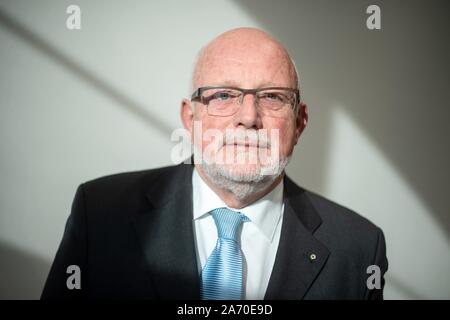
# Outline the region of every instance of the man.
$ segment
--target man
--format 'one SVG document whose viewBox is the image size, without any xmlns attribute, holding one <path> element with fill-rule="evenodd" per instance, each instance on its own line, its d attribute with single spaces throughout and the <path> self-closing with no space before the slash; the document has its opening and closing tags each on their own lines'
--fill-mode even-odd
<svg viewBox="0 0 450 320">
<path fill-rule="evenodd" d="M 297 71 L 285 48 L 269 35 L 257 29 L 241 28 L 223 33 L 201 50 L 194 70 L 192 98 L 181 101 L 181 120 L 193 138 L 194 164 L 183 164 L 159 169 L 108 176 L 82 184 L 78 189 L 62 241 L 43 291 L 42 298 L 132 298 L 155 299 L 381 299 L 387 263 L 383 232 L 370 222 L 353 212 L 299 187 L 284 174 L 284 169 L 308 121 L 307 106 L 300 100 Z M 80 288 L 74 288 L 72 274 L 66 269 L 73 265 L 79 267 Z M 199 138 L 195 131 L 199 124 L 201 129 Z"/>
</svg>

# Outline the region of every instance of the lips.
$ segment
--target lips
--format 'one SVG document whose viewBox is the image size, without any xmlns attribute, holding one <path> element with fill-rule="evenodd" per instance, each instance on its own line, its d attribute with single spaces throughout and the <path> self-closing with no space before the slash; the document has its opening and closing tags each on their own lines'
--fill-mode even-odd
<svg viewBox="0 0 450 320">
<path fill-rule="evenodd" d="M 223 145 L 237 146 L 242 147 L 249 148 L 247 147 L 267 148 L 271 147 L 270 140 L 264 132 L 255 132 L 251 131 L 247 132 L 240 131 L 234 132 L 227 132 L 223 135 Z"/>
</svg>

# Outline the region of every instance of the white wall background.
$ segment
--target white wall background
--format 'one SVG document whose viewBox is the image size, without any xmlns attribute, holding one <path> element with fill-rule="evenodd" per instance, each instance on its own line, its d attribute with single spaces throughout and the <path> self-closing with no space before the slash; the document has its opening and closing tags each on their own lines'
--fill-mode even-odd
<svg viewBox="0 0 450 320">
<path fill-rule="evenodd" d="M 387 299 L 450 299 L 450 224 L 448 205 L 449 177 L 449 83 L 448 2 L 444 1 L 310 1 L 260 1 L 100 1 L 0 0 L 0 299 L 35 299 L 39 296 L 61 237 L 76 188 L 81 182 L 106 174 L 150 168 L 170 164 L 171 131 L 181 126 L 178 115 L 180 99 L 189 95 L 190 72 L 197 49 L 223 31 L 240 26 L 252 26 L 262 28 L 281 40 L 296 59 L 301 75 L 303 97 L 310 107 L 310 122 L 288 171 L 297 183 L 358 211 L 385 230 L 390 265 L 385 293 Z M 382 11 L 382 31 L 370 31 L 365 27 L 366 9 L 369 4 L 379 4 Z M 82 30 L 70 31 L 65 27 L 66 7 L 77 3 L 82 9 Z"/>
</svg>

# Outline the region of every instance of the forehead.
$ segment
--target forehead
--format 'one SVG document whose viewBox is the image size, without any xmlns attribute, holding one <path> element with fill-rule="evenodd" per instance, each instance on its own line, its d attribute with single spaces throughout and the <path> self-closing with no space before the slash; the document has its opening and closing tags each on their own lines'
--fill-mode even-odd
<svg viewBox="0 0 450 320">
<path fill-rule="evenodd" d="M 285 86 L 290 87 L 295 86 L 294 71 L 289 57 L 285 49 L 279 46 L 277 43 L 265 41 L 249 41 L 245 42 L 241 41 L 228 42 L 215 44 L 206 48 L 198 63 L 196 75 L 196 81 L 197 87 L 209 85 L 231 85 L 249 88 L 268 86 Z"/>
</svg>

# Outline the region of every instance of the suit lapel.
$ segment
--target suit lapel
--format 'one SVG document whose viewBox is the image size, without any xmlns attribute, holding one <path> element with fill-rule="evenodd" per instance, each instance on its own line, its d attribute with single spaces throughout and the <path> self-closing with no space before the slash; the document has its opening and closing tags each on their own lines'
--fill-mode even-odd
<svg viewBox="0 0 450 320">
<path fill-rule="evenodd" d="M 305 191 L 293 183 L 289 178 L 285 177 L 284 184 L 285 182 L 285 207 L 280 240 L 274 266 L 266 293 L 265 299 L 302 299 L 305 295 L 324 266 L 329 256 L 329 250 L 312 235 L 321 223 L 320 217 L 307 196 Z"/>
<path fill-rule="evenodd" d="M 136 216 L 134 220 L 135 228 L 139 237 L 151 278 L 159 298 L 164 299 L 200 299 L 199 283 L 192 218 L 192 165 L 181 164 L 171 171 L 163 172 L 160 177 L 149 182 L 151 186 L 147 192 L 147 197 L 151 204 L 150 208 L 145 212 Z"/>
</svg>

